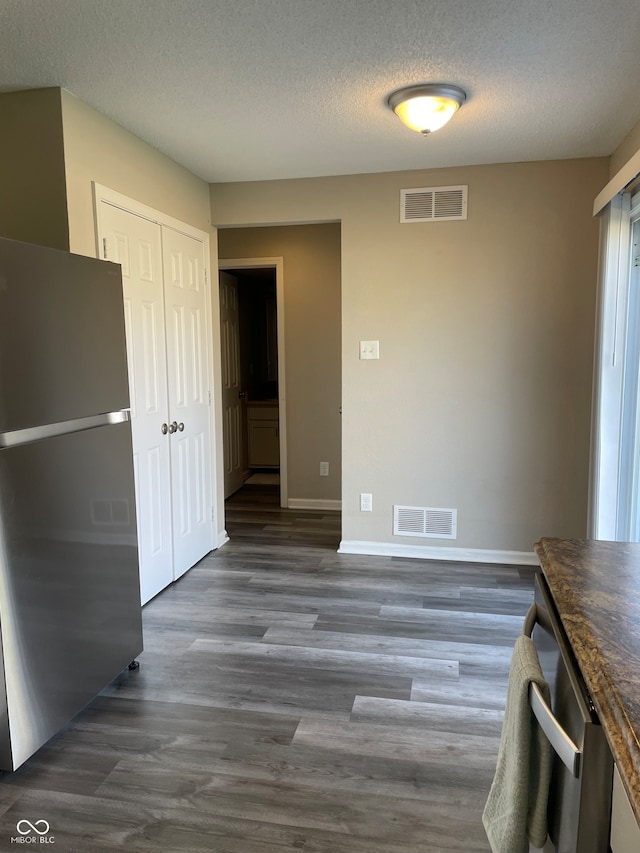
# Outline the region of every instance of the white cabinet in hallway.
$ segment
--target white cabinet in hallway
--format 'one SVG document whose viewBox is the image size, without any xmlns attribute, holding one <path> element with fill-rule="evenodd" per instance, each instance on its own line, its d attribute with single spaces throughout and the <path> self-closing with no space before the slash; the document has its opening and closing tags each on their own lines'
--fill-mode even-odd
<svg viewBox="0 0 640 853">
<path fill-rule="evenodd" d="M 247 406 L 248 419 L 248 440 L 249 468 L 278 468 L 280 463 L 279 450 L 279 409 L 277 404 L 269 403 L 254 403 Z"/>
<path fill-rule="evenodd" d="M 180 576 L 213 548 L 210 371 L 210 304 L 206 280 L 207 244 L 201 240 L 101 200 L 98 206 L 98 228 L 103 257 L 122 265 L 131 403 L 142 604 Z"/>
</svg>

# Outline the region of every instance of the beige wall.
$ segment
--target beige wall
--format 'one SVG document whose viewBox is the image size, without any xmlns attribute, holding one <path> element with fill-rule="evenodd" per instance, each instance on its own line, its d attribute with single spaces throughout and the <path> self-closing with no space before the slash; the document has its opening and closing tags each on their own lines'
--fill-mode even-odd
<svg viewBox="0 0 640 853">
<path fill-rule="evenodd" d="M 62 249 L 69 249 L 64 165 L 60 89 L 41 89 L 0 94 L 0 236 Z"/>
<path fill-rule="evenodd" d="M 224 226 L 332 222 L 342 223 L 342 486 L 344 539 L 526 551 L 540 535 L 583 536 L 585 529 L 597 227 L 590 214 L 593 198 L 608 180 L 609 160 L 593 159 L 212 186 L 211 221 Z M 0 232 L 90 255 L 95 253 L 91 184 L 94 180 L 178 219 L 206 230 L 209 219 L 209 190 L 203 181 L 65 92 L 56 89 L 0 95 L 0 150 L 5 164 L 0 189 Z M 469 184 L 468 222 L 400 225 L 397 218 L 400 187 Z M 459 508 L 458 541 L 401 539 L 391 536 L 391 508 L 396 503 Z M 640 132 L 636 126 L 611 158 L 612 171 L 638 148 Z M 358 361 L 358 340 L 380 339 L 381 361 Z M 358 493 L 372 492 L 374 512 L 358 512 Z"/>
<path fill-rule="evenodd" d="M 584 537 L 586 529 L 589 435 L 598 227 L 591 215 L 592 200 L 608 179 L 608 159 L 496 165 L 426 171 L 211 186 L 212 220 L 217 226 L 340 220 L 342 224 L 342 366 L 343 540 L 528 552 L 540 536 Z M 399 225 L 399 189 L 405 187 L 469 185 L 468 221 Z M 413 539 L 392 536 L 392 505 L 458 508 L 458 540 Z M 358 340 L 380 339 L 380 361 L 359 361 Z M 373 493 L 373 513 L 359 513 L 359 492 Z"/>
<path fill-rule="evenodd" d="M 92 256 L 96 254 L 92 185 L 95 181 L 181 221 L 206 231 L 210 230 L 209 190 L 207 183 L 62 89 L 50 88 L 0 94 L 0 234 L 16 239 L 29 240 Z"/>
<path fill-rule="evenodd" d="M 269 228 L 223 229 L 218 232 L 219 258 L 282 257 L 284 269 L 285 309 L 285 358 L 286 371 L 288 499 L 310 499 L 341 500 L 341 438 L 340 411 L 341 399 L 340 224 L 327 224 Z M 330 477 L 319 477 L 319 461 L 329 461 Z"/>
<path fill-rule="evenodd" d="M 70 242 L 72 252 L 95 256 L 96 250 L 92 187 L 94 181 L 172 217 L 205 231 L 209 231 L 209 208 L 208 185 L 184 168 L 62 89 L 62 109 Z"/>
<path fill-rule="evenodd" d="M 65 91 L 61 90 L 70 248 L 72 252 L 95 256 L 96 245 L 92 182 L 98 183 L 170 217 L 210 233 L 209 189 L 206 183 L 149 145 Z M 215 458 L 222 459 L 222 427 L 221 412 L 214 410 Z M 212 299 L 213 348 L 219 348 L 219 307 L 217 299 Z M 221 465 L 215 476 L 216 506 L 223 507 L 223 473 Z M 210 242 L 211 248 L 210 270 L 217 270 L 216 238 L 213 232 Z M 213 387 L 221 387 L 220 364 L 218 358 L 213 365 Z M 223 515 L 219 512 L 217 538 L 222 537 Z"/>
</svg>

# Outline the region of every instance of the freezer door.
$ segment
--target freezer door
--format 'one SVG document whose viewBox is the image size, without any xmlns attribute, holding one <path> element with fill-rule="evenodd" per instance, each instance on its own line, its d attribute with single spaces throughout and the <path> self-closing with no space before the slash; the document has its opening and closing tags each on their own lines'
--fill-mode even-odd
<svg viewBox="0 0 640 853">
<path fill-rule="evenodd" d="M 14 770 L 63 726 L 139 654 L 142 648 L 142 634 L 130 425 L 127 421 L 0 448 L 0 625 L 4 687 L 0 683 L 0 769 Z"/>
<path fill-rule="evenodd" d="M 0 433 L 122 409 L 129 406 L 123 302 L 120 265 L 0 238 Z"/>
</svg>

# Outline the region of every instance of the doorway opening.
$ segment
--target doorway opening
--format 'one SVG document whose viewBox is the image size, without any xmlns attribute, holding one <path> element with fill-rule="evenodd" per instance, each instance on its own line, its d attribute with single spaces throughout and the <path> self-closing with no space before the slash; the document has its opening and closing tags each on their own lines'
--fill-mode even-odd
<svg viewBox="0 0 640 853">
<path fill-rule="evenodd" d="M 225 500 L 247 483 L 279 487 L 280 507 L 287 507 L 287 463 L 284 364 L 284 310 L 283 267 L 282 258 L 248 258 L 219 260 L 222 364 Z"/>
</svg>

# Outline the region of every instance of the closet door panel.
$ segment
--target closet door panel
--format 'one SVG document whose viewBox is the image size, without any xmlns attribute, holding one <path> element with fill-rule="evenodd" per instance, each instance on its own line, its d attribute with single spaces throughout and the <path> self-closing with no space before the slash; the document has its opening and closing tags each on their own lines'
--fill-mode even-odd
<svg viewBox="0 0 640 853">
<path fill-rule="evenodd" d="M 105 258 L 120 264 L 122 269 L 132 426 L 140 572 L 141 600 L 143 605 L 173 580 L 173 557 L 171 520 L 170 436 L 161 432 L 168 414 L 162 248 L 160 225 L 101 201 L 99 218 L 101 243 Z"/>
<path fill-rule="evenodd" d="M 212 549 L 211 436 L 211 410 L 209 398 L 207 322 L 209 322 L 204 249 L 203 242 L 163 226 L 163 258 L 165 289 L 165 309 L 167 333 L 167 366 L 170 420 L 177 428 L 171 435 L 171 473 L 173 497 L 174 577 L 179 577 Z"/>
</svg>

